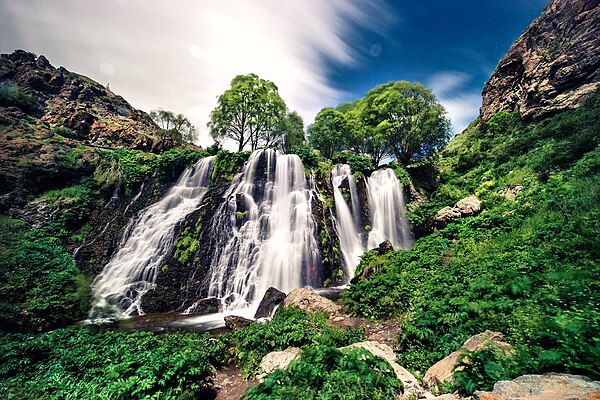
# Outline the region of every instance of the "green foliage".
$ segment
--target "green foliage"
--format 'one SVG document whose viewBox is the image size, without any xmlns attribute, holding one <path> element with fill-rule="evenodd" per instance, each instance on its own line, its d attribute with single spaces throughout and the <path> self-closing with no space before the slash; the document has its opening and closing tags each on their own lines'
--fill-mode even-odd
<svg viewBox="0 0 600 400">
<path fill-rule="evenodd" d="M 39 107 L 37 103 L 33 97 L 22 90 L 11 82 L 5 82 L 0 85 L 0 106 L 5 107 L 16 107 L 27 113 L 31 113 L 37 111 Z"/>
<path fill-rule="evenodd" d="M 283 139 L 281 144 L 281 148 L 284 153 L 291 153 L 296 148 L 305 145 L 306 140 L 304 130 L 304 124 L 302 119 L 297 112 L 288 112 L 282 122 L 281 130 L 283 131 Z"/>
<path fill-rule="evenodd" d="M 313 170 L 317 169 L 319 165 L 319 162 L 323 161 L 323 157 L 319 152 L 314 150 L 308 146 L 304 145 L 298 146 L 293 148 L 290 152 L 290 154 L 294 154 L 298 155 L 306 169 Z"/>
<path fill-rule="evenodd" d="M 176 114 L 170 111 L 160 109 L 149 112 L 149 115 L 152 119 L 161 129 L 163 141 L 166 139 L 178 145 L 184 143 L 192 143 L 196 140 L 198 135 L 196 129 L 190 121 L 182 114 Z"/>
<path fill-rule="evenodd" d="M 68 128 L 63 126 L 56 126 L 52 127 L 51 131 L 53 134 L 61 136 L 72 139 L 76 139 L 78 138 L 78 134 L 71 129 Z"/>
<path fill-rule="evenodd" d="M 213 167 L 212 179 L 215 181 L 221 178 L 231 180 L 235 174 L 239 173 L 244 164 L 248 159 L 250 155 L 250 152 L 237 152 L 233 153 L 226 150 L 219 150 L 216 155 L 215 161 Z"/>
<path fill-rule="evenodd" d="M 286 112 L 286 106 L 279 94 L 277 86 L 273 82 L 260 78 L 254 74 L 236 76 L 231 83 L 231 88 L 226 91 L 219 97 L 217 106 L 211 113 L 208 125 L 212 137 L 217 141 L 228 139 L 234 140 L 237 144 L 240 152 L 248 145 L 254 150 L 262 146 L 267 147 L 280 143 L 284 132 L 281 128 L 285 126 Z"/>
<path fill-rule="evenodd" d="M 272 351 L 280 351 L 290 347 L 298 347 L 306 345 L 319 345 L 342 346 L 366 339 L 364 328 L 349 328 L 342 330 L 327 325 L 327 315 L 323 313 L 306 314 L 302 311 L 294 308 L 279 308 L 272 320 L 254 324 L 235 332 L 231 340 L 238 346 L 237 361 L 248 377 L 254 376 L 260 362 L 265 355 Z"/>
<path fill-rule="evenodd" d="M 226 364 L 230 353 L 225 344 L 211 338 L 209 334 L 187 333 L 173 333 L 160 337 L 148 332 L 125 333 L 75 328 L 58 330 L 31 338 L 13 335 L 0 337 L 0 387 L 7 398 L 45 398 L 56 399 L 73 398 L 90 399 L 94 398 L 163 399 L 197 398 L 202 390 L 208 386 L 210 377 L 214 375 L 215 368 Z"/>
<path fill-rule="evenodd" d="M 193 148 L 174 148 L 165 152 L 158 158 L 156 166 L 156 171 L 159 177 L 164 181 L 173 181 L 181 174 L 186 167 L 190 167 L 201 158 L 205 157 L 206 153 Z"/>
<path fill-rule="evenodd" d="M 367 400 L 396 398 L 401 392 L 404 386 L 397 379 L 393 370 L 387 361 L 374 356 L 369 352 L 359 348 L 340 351 L 336 347 L 321 346 L 305 349 L 302 353 L 301 358 L 292 362 L 286 370 L 278 370 L 267 376 L 261 384 L 248 390 L 242 398 L 248 400 L 285 399 L 293 400 L 298 399 L 362 399 Z"/>
<path fill-rule="evenodd" d="M 332 161 L 335 163 L 341 163 L 349 165 L 353 173 L 361 173 L 367 175 L 371 173 L 375 168 L 373 161 L 369 156 L 360 155 L 352 152 L 347 152 L 346 151 L 336 154 Z"/>
<path fill-rule="evenodd" d="M 473 394 L 476 390 L 487 391 L 492 391 L 495 383 L 500 380 L 512 379 L 517 371 L 514 364 L 499 349 L 489 346 L 481 350 L 474 352 L 464 349 L 455 366 L 455 371 L 453 374 L 456 388 L 460 394 L 468 396 Z"/>
<path fill-rule="evenodd" d="M 600 274 L 600 230 L 595 222 L 600 218 L 600 151 L 591 132 L 598 131 L 596 96 L 579 110 L 565 112 L 533 126 L 524 127 L 515 115 L 504 113 L 499 115 L 486 133 L 477 122 L 445 147 L 436 163 L 440 171 L 440 184 L 432 202 L 418 207 L 410 214 L 411 220 L 424 224 L 442 207 L 453 205 L 459 197 L 473 193 L 480 194 L 485 211 L 478 215 L 456 220 L 440 230 L 418 240 L 412 250 L 394 252 L 382 260 L 365 258 L 369 264 L 382 263 L 382 268 L 367 280 L 354 284 L 344 296 L 347 305 L 354 314 L 372 318 L 403 318 L 403 325 L 397 339 L 402 363 L 412 369 L 425 370 L 435 362 L 460 347 L 467 338 L 488 329 L 503 332 L 516 349 L 520 362 L 520 373 L 567 372 L 599 377 L 594 367 L 600 363 L 599 289 L 596 277 Z M 524 187 L 514 199 L 499 194 L 518 185 Z M 571 152 L 553 145 L 565 139 L 579 150 Z M 584 147 L 578 147 L 580 134 L 590 142 Z M 539 170 L 538 155 L 550 169 Z M 481 376 L 470 381 L 481 381 L 485 367 L 477 368 Z"/>
<path fill-rule="evenodd" d="M 343 138 L 350 126 L 347 121 L 343 113 L 332 108 L 323 108 L 317 115 L 313 124 L 308 127 L 308 139 L 311 146 L 320 152 L 326 159 L 332 159 L 334 155 L 344 149 L 344 143 Z"/>
</svg>

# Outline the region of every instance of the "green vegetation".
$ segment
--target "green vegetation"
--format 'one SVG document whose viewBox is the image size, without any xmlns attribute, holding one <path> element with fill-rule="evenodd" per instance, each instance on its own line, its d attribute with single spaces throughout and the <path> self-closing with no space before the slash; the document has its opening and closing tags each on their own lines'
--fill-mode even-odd
<svg viewBox="0 0 600 400">
<path fill-rule="evenodd" d="M 71 328 L 58 330 L 31 338 L 19 335 L 0 336 L 0 390 L 7 399 L 34 399 L 38 398 L 55 399 L 75 398 L 84 399 L 100 398 L 105 399 L 196 399 L 210 384 L 210 378 L 215 374 L 215 368 L 227 364 L 229 350 L 223 342 L 212 339 L 209 334 L 187 333 L 172 333 L 161 337 L 147 332 L 126 333 L 94 330 L 89 328 Z"/>
<path fill-rule="evenodd" d="M 273 82 L 260 78 L 254 74 L 236 76 L 231 82 L 231 88 L 224 92 L 218 99 L 218 105 L 211 113 L 209 125 L 211 136 L 218 142 L 224 139 L 234 140 L 238 145 L 238 151 L 240 152 L 249 145 L 252 151 L 261 147 L 282 146 L 288 144 L 296 144 L 300 141 L 297 127 L 299 115 L 292 113 L 288 113 L 285 103 L 278 93 L 278 88 Z"/>
<path fill-rule="evenodd" d="M 27 113 L 32 113 L 38 110 L 39 107 L 34 98 L 9 81 L 0 84 L 0 107 L 16 107 Z"/>
<path fill-rule="evenodd" d="M 248 159 L 250 155 L 250 152 L 237 152 L 233 153 L 226 150 L 219 150 L 216 155 L 215 161 L 213 167 L 212 180 L 215 181 L 222 179 L 231 180 L 235 174 L 239 173 L 244 164 Z"/>
<path fill-rule="evenodd" d="M 149 112 L 149 115 L 152 119 L 161 129 L 161 139 L 172 141 L 174 144 L 179 145 L 185 143 L 192 143 L 197 139 L 198 135 L 197 130 L 189 120 L 189 119 L 182 114 L 176 114 L 170 111 L 160 109 Z"/>
<path fill-rule="evenodd" d="M 485 387 L 500 376 L 513 377 L 522 373 L 563 372 L 582 374 L 598 379 L 597 366 L 600 362 L 600 301 L 597 277 L 600 273 L 600 231 L 596 222 L 600 216 L 600 151 L 598 147 L 600 126 L 600 95 L 596 94 L 586 105 L 577 110 L 565 112 L 530 127 L 523 127 L 517 115 L 502 112 L 493 118 L 486 132 L 477 121 L 452 141 L 434 161 L 440 170 L 440 183 L 431 203 L 418 207 L 410 218 L 424 223 L 430 220 L 440 208 L 451 205 L 463 196 L 474 193 L 482 199 L 484 211 L 480 215 L 456 220 L 442 229 L 418 240 L 411 251 L 397 251 L 379 258 L 373 251 L 365 254 L 359 270 L 366 265 L 380 265 L 381 269 L 367 280 L 354 284 L 344 297 L 347 305 L 354 314 L 372 318 L 403 318 L 403 325 L 398 337 L 401 362 L 412 369 L 424 371 L 435 362 L 456 349 L 470 336 L 488 329 L 503 332 L 516 349 L 518 362 L 515 366 L 493 358 L 488 354 L 477 355 L 500 366 L 500 371 L 487 361 L 462 375 L 460 383 L 464 392 Z"/>
<path fill-rule="evenodd" d="M 300 359 L 293 361 L 286 370 L 278 370 L 267 376 L 264 382 L 257 386 L 249 389 L 242 398 L 248 400 L 286 399 L 290 400 L 303 399 L 394 399 L 403 389 L 402 383 L 398 381 L 392 368 L 385 360 L 374 356 L 369 352 L 363 349 L 349 349 L 341 351 L 334 347 L 328 346 L 321 346 L 304 350 Z"/>
<path fill-rule="evenodd" d="M 292 308 L 279 308 L 272 320 L 262 323 L 254 324 L 235 332 L 230 340 L 237 345 L 236 360 L 245 372 L 247 377 L 253 377 L 256 373 L 260 362 L 265 355 L 272 351 L 280 351 L 292 347 L 325 345 L 338 347 L 347 345 L 367 339 L 363 328 L 349 328 L 342 330 L 327 325 L 327 313 L 306 314 L 302 311 Z"/>
</svg>

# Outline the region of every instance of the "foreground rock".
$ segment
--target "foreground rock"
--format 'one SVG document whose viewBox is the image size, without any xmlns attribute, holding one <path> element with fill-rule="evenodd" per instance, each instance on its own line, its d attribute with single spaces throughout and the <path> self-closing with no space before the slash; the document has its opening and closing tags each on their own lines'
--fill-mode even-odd
<svg viewBox="0 0 600 400">
<path fill-rule="evenodd" d="M 512 353 L 512 346 L 504 341 L 503 335 L 499 332 L 494 332 L 487 330 L 480 334 L 473 336 L 466 341 L 460 349 L 452 353 L 428 369 L 423 379 L 423 383 L 424 387 L 429 388 L 439 387 L 444 382 L 452 382 L 454 369 L 457 362 L 463 354 L 464 350 L 475 351 L 480 351 L 488 347 L 493 347 L 508 354 Z"/>
<path fill-rule="evenodd" d="M 225 316 L 224 319 L 226 328 L 233 330 L 236 330 L 247 326 L 254 322 L 253 320 L 247 319 L 239 316 L 231 315 L 229 316 Z"/>
<path fill-rule="evenodd" d="M 445 207 L 437 212 L 435 219 L 436 225 L 443 225 L 454 219 L 473 215 L 478 214 L 481 210 L 481 202 L 476 196 L 472 195 L 459 201 L 452 207 Z"/>
<path fill-rule="evenodd" d="M 562 110 L 575 108 L 589 95 L 595 91 L 600 78 L 600 24 L 597 23 L 600 16 L 599 0 L 553 0 L 546 8 L 540 17 L 534 21 L 514 43 L 508 53 L 502 58 L 488 82 L 483 86 L 481 115 L 484 122 L 489 121 L 492 116 L 501 110 L 518 111 L 525 120 L 538 120 Z"/>
<path fill-rule="evenodd" d="M 284 300 L 282 305 L 286 307 L 293 307 L 310 313 L 319 312 L 326 312 L 332 316 L 339 314 L 341 311 L 341 307 L 337 305 L 330 300 L 315 293 L 311 290 L 307 288 L 298 288 L 291 291 Z"/>
<path fill-rule="evenodd" d="M 254 316 L 255 319 L 262 318 L 266 318 L 271 317 L 275 309 L 286 298 L 286 294 L 273 287 L 269 287 L 271 288 L 267 289 L 260 303 Z"/>
<path fill-rule="evenodd" d="M 267 375 L 277 370 L 282 370 L 287 368 L 291 362 L 298 358 L 300 354 L 301 350 L 295 347 L 287 349 L 283 351 L 277 351 L 269 353 L 262 358 L 259 368 L 260 371 L 257 378 L 261 383 Z"/>
<path fill-rule="evenodd" d="M 511 381 L 500 381 L 495 384 L 493 392 L 475 392 L 474 398 L 480 400 L 510 400 L 514 399 L 525 400 L 553 400 L 558 399 L 587 400 L 600 399 L 600 382 L 592 380 L 584 376 L 564 374 L 551 374 L 540 375 L 525 375 L 517 378 Z"/>
<path fill-rule="evenodd" d="M 404 384 L 404 396 L 407 397 L 412 395 L 416 398 L 422 390 L 416 378 L 407 370 L 398 364 L 396 362 L 396 356 L 393 350 L 390 346 L 374 341 L 366 341 L 357 343 L 341 348 L 340 350 L 352 348 L 363 348 L 371 353 L 375 356 L 385 359 L 393 369 L 397 377 Z"/>
</svg>

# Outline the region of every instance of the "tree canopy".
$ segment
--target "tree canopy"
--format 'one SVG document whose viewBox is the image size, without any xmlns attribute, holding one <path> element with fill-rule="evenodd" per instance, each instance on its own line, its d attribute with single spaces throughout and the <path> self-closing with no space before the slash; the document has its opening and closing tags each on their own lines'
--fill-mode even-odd
<svg viewBox="0 0 600 400">
<path fill-rule="evenodd" d="M 178 145 L 184 142 L 193 143 L 197 138 L 197 131 L 193 124 L 182 114 L 176 114 L 170 111 L 160 109 L 150 111 L 149 115 L 153 120 L 163 131 L 163 137 L 168 138 Z"/>
<path fill-rule="evenodd" d="M 286 106 L 279 94 L 277 86 L 273 82 L 260 78 L 254 74 L 236 76 L 231 82 L 231 87 L 219 96 L 217 106 L 211 113 L 208 125 L 212 137 L 217 141 L 225 139 L 230 139 L 237 142 L 239 152 L 249 145 L 252 151 L 261 146 L 272 146 L 280 143 L 284 132 L 282 128 L 286 114 Z"/>
</svg>

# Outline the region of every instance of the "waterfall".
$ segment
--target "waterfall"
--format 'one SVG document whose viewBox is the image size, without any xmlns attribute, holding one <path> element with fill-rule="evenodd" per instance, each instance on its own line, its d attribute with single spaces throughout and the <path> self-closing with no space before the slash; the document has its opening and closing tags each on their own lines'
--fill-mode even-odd
<svg viewBox="0 0 600 400">
<path fill-rule="evenodd" d="M 315 236 L 315 224 L 311 211 L 312 191 L 301 161 L 297 155 L 281 155 L 271 150 L 258 150 L 251 155 L 241 174 L 235 177 L 225 196 L 224 202 L 214 214 L 210 235 L 213 240 L 214 253 L 208 278 L 208 296 L 220 298 L 228 310 L 257 306 L 266 289 L 272 286 L 284 291 L 307 285 L 320 286 L 322 279 L 320 275 L 320 255 Z M 187 311 L 193 311 L 193 306 Z"/>
<path fill-rule="evenodd" d="M 401 185 L 393 170 L 389 169 L 382 169 L 373 172 L 367 182 L 368 191 L 369 211 L 372 225 L 368 238 L 368 248 L 371 249 L 376 247 L 386 239 L 390 241 L 395 249 L 409 249 L 412 245 L 412 239 L 409 226 L 405 214 L 405 208 L 403 196 L 401 190 Z"/>
<path fill-rule="evenodd" d="M 189 214 L 198 208 L 208 188 L 214 157 L 206 157 L 197 162 L 193 168 L 186 169 L 172 188 L 166 193 L 162 199 L 140 212 L 136 218 L 131 220 L 129 226 L 125 229 L 119 248 L 100 274 L 96 278 L 92 286 L 94 297 L 94 302 L 90 317 L 95 318 L 105 315 L 127 316 L 135 313 L 143 314 L 140 304 L 142 296 L 153 287 L 162 261 L 172 246 L 175 226 Z"/>
<path fill-rule="evenodd" d="M 354 275 L 355 269 L 360 260 L 360 256 L 364 253 L 365 249 L 361 235 L 362 229 L 360 215 L 360 208 L 357 191 L 356 181 L 351 172 L 350 166 L 345 164 L 336 164 L 331 174 L 336 212 L 334 219 L 335 227 L 339 238 L 341 251 L 344 264 L 344 270 L 346 281 L 349 281 Z M 346 192 L 347 200 L 342 192 L 343 188 Z"/>
</svg>

